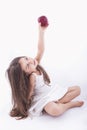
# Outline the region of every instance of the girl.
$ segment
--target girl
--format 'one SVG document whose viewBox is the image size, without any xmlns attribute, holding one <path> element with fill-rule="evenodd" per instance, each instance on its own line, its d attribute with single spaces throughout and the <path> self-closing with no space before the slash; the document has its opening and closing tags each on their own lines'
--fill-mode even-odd
<svg viewBox="0 0 87 130">
<path fill-rule="evenodd" d="M 42 58 L 44 51 L 44 34 L 47 27 L 42 27 L 39 23 L 39 32 L 38 45 L 38 49 L 37 54 L 35 58 L 32 58 L 24 56 L 18 57 L 12 60 L 7 70 L 8 77 L 10 84 L 12 92 L 13 106 L 9 116 L 16 117 L 19 119 L 25 118 L 29 116 L 35 116 L 40 115 L 44 112 L 43 111 L 47 113 L 52 116 L 58 116 L 62 114 L 69 109 L 75 107 L 79 107 L 83 105 L 83 101 L 70 101 L 79 95 L 80 93 L 80 87 L 76 86 L 69 87 L 68 90 L 59 87 L 53 86 L 50 85 L 50 79 L 48 75 L 45 70 L 41 67 L 40 62 Z"/>
</svg>

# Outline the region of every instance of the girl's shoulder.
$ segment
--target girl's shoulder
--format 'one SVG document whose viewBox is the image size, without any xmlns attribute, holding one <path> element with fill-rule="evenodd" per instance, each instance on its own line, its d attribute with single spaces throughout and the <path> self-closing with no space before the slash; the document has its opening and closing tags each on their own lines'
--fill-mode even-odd
<svg viewBox="0 0 87 130">
<path fill-rule="evenodd" d="M 34 72 L 30 75 L 35 76 L 36 76 L 38 75 Z"/>
<path fill-rule="evenodd" d="M 36 73 L 32 73 L 30 76 L 30 80 L 35 80 L 37 76 L 37 74 Z"/>
</svg>

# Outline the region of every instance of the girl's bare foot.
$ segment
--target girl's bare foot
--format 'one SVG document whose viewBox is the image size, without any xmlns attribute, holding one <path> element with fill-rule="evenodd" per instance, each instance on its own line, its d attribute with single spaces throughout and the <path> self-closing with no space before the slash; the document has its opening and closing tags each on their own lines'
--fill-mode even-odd
<svg viewBox="0 0 87 130">
<path fill-rule="evenodd" d="M 66 105 L 65 106 L 67 109 L 76 107 L 80 107 L 85 103 L 82 101 L 73 101 L 69 102 L 65 104 L 62 105 Z"/>
<path fill-rule="evenodd" d="M 85 103 L 82 101 L 73 101 L 66 103 L 62 104 L 62 105 L 65 109 L 65 110 L 76 107 L 80 107 Z M 62 103 L 56 102 L 58 105 Z"/>
<path fill-rule="evenodd" d="M 82 101 L 75 101 L 73 102 L 72 102 L 75 106 L 76 107 L 80 107 L 85 103 Z"/>
</svg>

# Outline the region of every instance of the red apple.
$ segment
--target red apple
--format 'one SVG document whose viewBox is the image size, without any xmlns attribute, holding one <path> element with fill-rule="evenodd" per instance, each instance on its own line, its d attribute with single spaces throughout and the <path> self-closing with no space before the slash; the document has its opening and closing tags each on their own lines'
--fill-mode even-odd
<svg viewBox="0 0 87 130">
<path fill-rule="evenodd" d="M 41 16 L 38 18 L 38 22 L 42 24 L 40 25 L 45 27 L 49 25 L 48 20 L 46 16 Z"/>
</svg>

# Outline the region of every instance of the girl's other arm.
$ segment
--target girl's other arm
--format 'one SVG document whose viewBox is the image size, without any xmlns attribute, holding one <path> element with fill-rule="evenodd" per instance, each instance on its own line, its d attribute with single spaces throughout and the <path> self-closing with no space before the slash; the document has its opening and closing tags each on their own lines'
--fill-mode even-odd
<svg viewBox="0 0 87 130">
<path fill-rule="evenodd" d="M 30 77 L 30 82 L 29 83 L 30 87 L 28 99 L 30 99 L 32 96 L 34 92 L 35 85 L 36 81 L 36 78 L 34 74 L 31 74 Z"/>
</svg>

